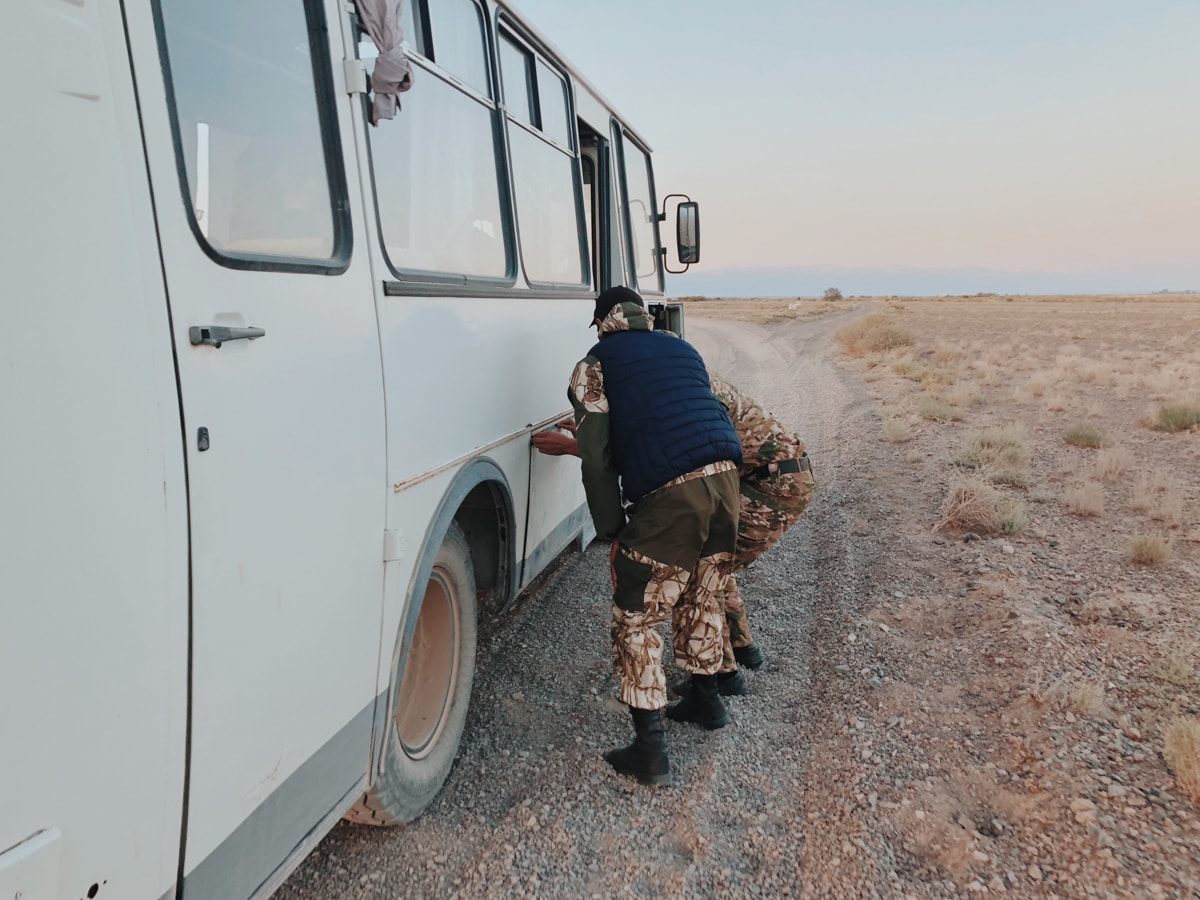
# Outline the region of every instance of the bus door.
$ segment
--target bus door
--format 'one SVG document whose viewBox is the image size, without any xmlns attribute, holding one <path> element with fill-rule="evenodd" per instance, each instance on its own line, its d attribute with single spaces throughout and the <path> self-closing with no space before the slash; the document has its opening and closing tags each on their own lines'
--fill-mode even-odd
<svg viewBox="0 0 1200 900">
<path fill-rule="evenodd" d="M 343 799 L 361 788 L 368 768 L 380 636 L 386 484 L 381 365 L 369 264 L 361 246 L 352 254 L 351 221 L 361 221 L 361 202 L 349 195 L 339 133 L 350 134 L 350 100 L 334 94 L 330 40 L 318 1 L 158 0 L 158 29 L 128 9 L 176 348 L 189 484 L 191 535 L 191 724 L 184 894 L 188 898 L 247 898 Z"/>
</svg>

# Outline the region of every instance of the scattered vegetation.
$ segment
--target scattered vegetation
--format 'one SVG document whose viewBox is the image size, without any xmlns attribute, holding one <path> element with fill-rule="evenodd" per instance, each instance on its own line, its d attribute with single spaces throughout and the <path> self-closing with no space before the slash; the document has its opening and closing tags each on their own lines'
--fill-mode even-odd
<svg viewBox="0 0 1200 900">
<path fill-rule="evenodd" d="M 1083 423 L 1070 426 L 1063 434 L 1064 441 L 1068 444 L 1074 446 L 1097 449 L 1106 446 L 1110 443 L 1106 437 L 1099 429 L 1092 425 Z"/>
<path fill-rule="evenodd" d="M 883 429 L 885 436 L 890 443 L 903 443 L 912 439 L 912 430 L 909 424 L 906 420 L 893 416 L 883 420 Z"/>
<path fill-rule="evenodd" d="M 1134 483 L 1132 505 L 1135 510 L 1146 513 L 1153 519 L 1170 524 L 1179 524 L 1182 520 L 1182 495 L 1179 486 L 1169 474 L 1156 470 L 1140 473 Z"/>
<path fill-rule="evenodd" d="M 947 392 L 945 399 L 952 406 L 958 408 L 967 408 L 975 406 L 981 400 L 979 390 L 973 385 L 961 385 Z"/>
<path fill-rule="evenodd" d="M 1178 650 L 1172 653 L 1164 660 L 1153 667 L 1152 674 L 1159 678 L 1172 684 L 1185 687 L 1191 685 L 1195 680 L 1196 673 L 1193 661 L 1196 657 L 1198 648 L 1193 646 L 1184 650 Z"/>
<path fill-rule="evenodd" d="M 1106 449 L 1102 449 L 1096 458 L 1090 470 L 1092 478 L 1104 481 L 1110 481 L 1125 473 L 1133 465 L 1134 459 L 1133 454 L 1127 449 L 1120 447 L 1113 447 Z"/>
<path fill-rule="evenodd" d="M 1063 502 L 1072 513 L 1079 516 L 1102 516 L 1104 512 L 1104 493 L 1102 485 L 1097 482 L 1089 481 L 1069 489 L 1064 493 Z"/>
<path fill-rule="evenodd" d="M 991 533 L 1016 534 L 1024 530 L 1029 522 L 1020 502 L 1002 493 L 988 481 L 978 476 L 962 476 L 952 483 L 949 493 L 942 506 L 940 520 L 934 527 L 935 531 L 950 529 L 985 534 Z"/>
<path fill-rule="evenodd" d="M 1200 427 L 1200 406 L 1185 404 L 1163 404 L 1158 407 L 1156 418 L 1152 426 L 1154 430 L 1172 433 L 1190 430 L 1194 428 Z"/>
<path fill-rule="evenodd" d="M 874 313 L 846 325 L 836 333 L 835 338 L 850 356 L 861 357 L 869 354 L 880 353 L 912 345 L 913 339 L 909 333 L 894 321 L 894 317 L 884 313 Z"/>
<path fill-rule="evenodd" d="M 1161 564 L 1171 559 L 1172 553 L 1170 543 L 1164 538 L 1158 535 L 1139 534 L 1132 539 L 1129 550 L 1132 561 L 1139 564 L 1151 566 Z"/>
<path fill-rule="evenodd" d="M 918 403 L 918 412 L 922 417 L 941 422 L 961 421 L 964 417 L 960 411 L 951 405 L 940 395 L 928 392 L 922 395 Z"/>
<path fill-rule="evenodd" d="M 995 483 L 1022 486 L 1027 483 L 1026 467 L 1030 456 L 1025 428 L 1017 423 L 1008 425 L 988 427 L 975 432 L 969 436 L 965 445 L 953 459 L 954 464 L 975 470 L 983 477 Z"/>
<path fill-rule="evenodd" d="M 1193 802 L 1200 803 L 1200 720 L 1185 718 L 1179 718 L 1168 727 L 1164 735 L 1164 758 L 1173 771 L 1182 792 Z"/>
</svg>

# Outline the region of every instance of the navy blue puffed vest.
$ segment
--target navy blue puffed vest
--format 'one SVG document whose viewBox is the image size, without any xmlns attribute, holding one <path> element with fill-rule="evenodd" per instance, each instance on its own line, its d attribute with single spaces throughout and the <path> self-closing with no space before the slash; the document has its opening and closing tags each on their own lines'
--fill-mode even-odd
<svg viewBox="0 0 1200 900">
<path fill-rule="evenodd" d="M 588 352 L 601 363 L 605 391 L 609 404 L 613 464 L 620 476 L 625 499 L 631 503 L 671 480 L 706 465 L 723 460 L 742 462 L 742 446 L 724 406 L 713 395 L 704 362 L 691 345 L 672 334 L 641 331 L 618 331 L 604 337 Z"/>
</svg>

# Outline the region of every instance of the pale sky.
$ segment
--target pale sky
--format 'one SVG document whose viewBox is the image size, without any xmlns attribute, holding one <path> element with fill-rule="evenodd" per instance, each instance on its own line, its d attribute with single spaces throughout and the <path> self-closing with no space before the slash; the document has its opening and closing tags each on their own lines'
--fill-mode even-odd
<svg viewBox="0 0 1200 900">
<path fill-rule="evenodd" d="M 652 144 L 659 193 L 686 192 L 701 203 L 703 269 L 737 266 L 976 267 L 1007 271 L 1087 272 L 1124 268 L 1164 274 L 1163 286 L 1200 287 L 1200 0 L 757 0 L 740 4 L 710 0 L 608 0 L 602 3 L 517 0 L 517 5 Z M 1178 272 L 1196 273 L 1193 284 L 1170 284 Z"/>
</svg>

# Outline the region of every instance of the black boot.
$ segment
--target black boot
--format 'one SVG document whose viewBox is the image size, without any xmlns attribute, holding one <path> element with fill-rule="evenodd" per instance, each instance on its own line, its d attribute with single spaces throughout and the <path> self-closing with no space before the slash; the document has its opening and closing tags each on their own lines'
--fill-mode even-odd
<svg viewBox="0 0 1200 900">
<path fill-rule="evenodd" d="M 689 690 L 683 700 L 666 710 L 667 717 L 676 721 L 695 723 L 708 730 L 715 730 L 730 724 L 731 719 L 718 692 L 717 675 L 692 675 Z"/>
<path fill-rule="evenodd" d="M 730 672 L 718 672 L 717 677 L 717 691 L 722 696 L 747 696 L 750 692 L 740 671 L 736 669 Z"/>
<path fill-rule="evenodd" d="M 753 670 L 757 670 L 763 666 L 765 662 L 765 657 L 762 651 L 754 644 L 752 643 L 742 647 L 734 647 L 733 651 L 736 661 L 741 665 Z"/>
<path fill-rule="evenodd" d="M 640 783 L 650 785 L 662 785 L 671 783 L 670 766 L 666 748 L 662 719 L 660 710 L 644 710 L 631 707 L 630 710 L 636 733 L 633 743 L 626 747 L 609 751 L 604 757 L 619 774 L 634 776 Z"/>
</svg>

